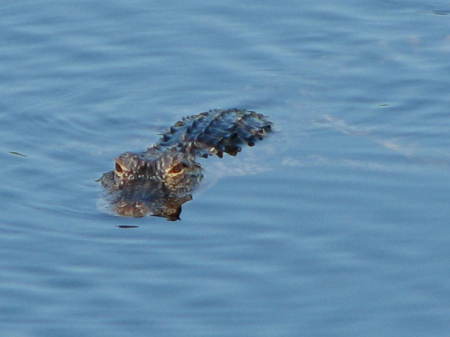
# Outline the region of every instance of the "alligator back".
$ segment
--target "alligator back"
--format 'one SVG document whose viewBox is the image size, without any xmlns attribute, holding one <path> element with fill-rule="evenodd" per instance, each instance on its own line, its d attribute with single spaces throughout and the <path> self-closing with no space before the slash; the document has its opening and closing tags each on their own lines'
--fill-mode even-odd
<svg viewBox="0 0 450 337">
<path fill-rule="evenodd" d="M 272 123 L 266 119 L 264 115 L 251 111 L 240 109 L 235 109 L 221 110 L 217 109 L 184 118 L 176 123 L 163 134 L 158 144 L 154 146 L 160 150 L 170 147 L 178 147 L 180 152 L 183 152 L 188 155 L 206 157 L 214 154 L 221 158 L 224 152 L 234 156 L 241 151 L 240 145 L 245 144 L 252 146 L 258 141 L 264 138 L 267 133 L 271 131 Z"/>
</svg>

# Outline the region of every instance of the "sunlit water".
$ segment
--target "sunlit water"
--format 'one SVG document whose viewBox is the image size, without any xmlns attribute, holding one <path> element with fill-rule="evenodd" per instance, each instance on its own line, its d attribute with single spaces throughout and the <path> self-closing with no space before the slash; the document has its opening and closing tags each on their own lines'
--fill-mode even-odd
<svg viewBox="0 0 450 337">
<path fill-rule="evenodd" d="M 450 174 L 450 94 L 450 7 L 447 1 L 303 1 L 219 2 L 185 1 L 157 2 L 137 1 L 32 1 L 4 1 L 0 6 L 0 86 L 2 98 L 0 104 L 1 211 L 0 216 L 0 335 L 12 337 L 123 336 L 448 336 L 450 332 L 450 231 L 449 226 Z M 277 130 L 271 137 L 234 158 L 204 160 L 205 178 L 193 201 L 186 203 L 179 222 L 153 217 L 137 219 L 118 217 L 105 212 L 97 179 L 114 166 L 112 160 L 123 151 L 141 151 L 158 139 L 158 134 L 180 117 L 214 108 L 244 107 L 269 115 Z"/>
</svg>

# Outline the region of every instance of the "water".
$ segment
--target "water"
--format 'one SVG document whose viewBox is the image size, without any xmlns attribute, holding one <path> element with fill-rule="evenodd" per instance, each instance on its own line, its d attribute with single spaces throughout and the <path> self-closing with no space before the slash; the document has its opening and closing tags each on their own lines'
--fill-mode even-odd
<svg viewBox="0 0 450 337">
<path fill-rule="evenodd" d="M 278 1 L 208 3 L 197 1 L 148 2 L 144 1 L 111 2 L 26 0 L 1 4 L 0 88 L 2 95 L 0 115 L 1 204 L 0 227 L 0 335 L 12 337 L 122 336 L 447 336 L 450 330 L 449 209 L 450 142 L 449 131 L 450 11 L 446 1 Z M 140 151 L 158 139 L 157 134 L 182 116 L 217 108 L 244 107 L 269 115 L 277 130 L 272 137 L 234 158 L 205 160 L 205 181 L 192 202 L 185 203 L 181 221 L 171 222 L 155 217 L 135 219 L 112 216 L 102 208 L 97 177 L 113 167 L 112 158 L 125 151 Z"/>
</svg>

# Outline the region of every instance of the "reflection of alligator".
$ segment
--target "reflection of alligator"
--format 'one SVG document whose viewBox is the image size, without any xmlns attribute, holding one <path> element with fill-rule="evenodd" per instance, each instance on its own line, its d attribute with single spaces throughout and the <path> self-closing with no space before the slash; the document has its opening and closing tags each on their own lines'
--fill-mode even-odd
<svg viewBox="0 0 450 337">
<path fill-rule="evenodd" d="M 115 170 L 103 174 L 100 180 L 102 184 L 107 190 L 107 197 L 114 211 L 120 215 L 139 217 L 149 214 L 165 217 L 170 220 L 179 219 L 182 204 L 192 199 L 191 192 L 202 179 L 202 168 L 194 159 L 199 156 L 205 158 L 214 154 L 221 158 L 224 152 L 234 156 L 241 150 L 240 145 L 245 143 L 252 146 L 270 132 L 272 123 L 268 121 L 264 115 L 251 111 L 236 109 L 214 110 L 184 118 L 176 123 L 165 132 L 157 144 L 140 153 L 125 152 L 115 159 Z"/>
</svg>

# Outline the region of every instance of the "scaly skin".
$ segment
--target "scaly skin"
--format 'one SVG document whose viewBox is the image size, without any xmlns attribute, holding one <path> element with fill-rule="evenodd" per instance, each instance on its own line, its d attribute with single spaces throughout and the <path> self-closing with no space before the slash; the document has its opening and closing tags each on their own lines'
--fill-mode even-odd
<svg viewBox="0 0 450 337">
<path fill-rule="evenodd" d="M 184 118 L 176 123 L 164 133 L 158 143 L 140 153 L 125 152 L 115 159 L 115 170 L 106 173 L 99 179 L 108 192 L 108 198 L 114 211 L 119 215 L 139 217 L 148 214 L 167 217 L 170 221 L 179 219 L 182 204 L 192 199 L 191 193 L 203 178 L 201 166 L 194 160 L 198 157 L 206 158 L 211 155 L 216 155 L 221 158 L 224 152 L 234 156 L 241 151 L 241 145 L 245 144 L 252 146 L 258 141 L 263 139 L 266 134 L 271 131 L 272 123 L 268 121 L 264 115 L 251 111 L 237 109 L 213 110 Z"/>
</svg>

